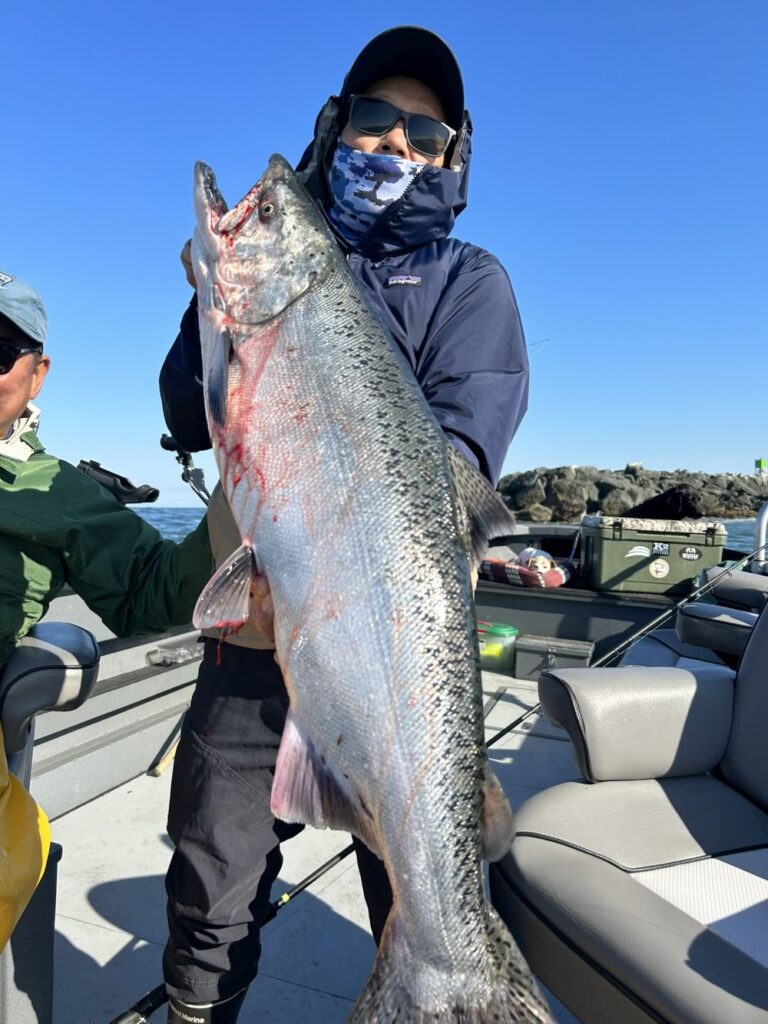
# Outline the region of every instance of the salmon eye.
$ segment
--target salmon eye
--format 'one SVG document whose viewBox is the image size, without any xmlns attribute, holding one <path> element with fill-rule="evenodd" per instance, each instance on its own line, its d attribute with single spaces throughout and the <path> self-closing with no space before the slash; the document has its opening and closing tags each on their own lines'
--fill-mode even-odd
<svg viewBox="0 0 768 1024">
<path fill-rule="evenodd" d="M 259 215 L 261 220 L 266 220 L 272 217 L 275 212 L 276 208 L 274 203 L 270 201 L 265 201 L 259 208 Z"/>
</svg>

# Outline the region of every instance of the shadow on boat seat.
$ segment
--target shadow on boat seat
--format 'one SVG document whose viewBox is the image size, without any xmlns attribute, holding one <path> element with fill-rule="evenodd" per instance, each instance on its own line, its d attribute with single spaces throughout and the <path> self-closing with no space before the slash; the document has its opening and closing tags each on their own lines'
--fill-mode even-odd
<svg viewBox="0 0 768 1024">
<path fill-rule="evenodd" d="M 42 711 L 74 709 L 82 704 L 91 692 L 97 677 L 100 653 L 94 635 L 79 626 L 49 622 L 36 625 L 20 642 L 8 662 L 0 680 L 0 715 L 9 770 L 26 788 L 30 785 L 35 716 Z M 53 946 L 57 867 L 62 848 L 52 843 L 45 872 L 18 922 L 0 959 L 0 1021 L 16 1024 L 50 1024 L 52 1017 L 53 987 Z"/>
<path fill-rule="evenodd" d="M 584 1024 L 637 1024 L 650 1021 L 668 1024 L 768 1024 L 768 690 L 768 611 L 758 618 L 735 674 L 725 666 L 704 662 L 681 668 L 628 666 L 544 672 L 538 689 L 547 718 L 567 729 L 584 781 L 561 784 L 530 798 L 517 813 L 518 834 L 508 855 L 489 869 L 492 901 L 512 930 L 534 972 Z"/>
</svg>

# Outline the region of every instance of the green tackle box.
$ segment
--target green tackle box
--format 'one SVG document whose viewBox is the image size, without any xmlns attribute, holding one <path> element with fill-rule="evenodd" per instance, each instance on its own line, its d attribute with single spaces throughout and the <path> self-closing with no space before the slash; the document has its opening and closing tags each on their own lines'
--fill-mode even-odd
<svg viewBox="0 0 768 1024">
<path fill-rule="evenodd" d="M 593 590 L 602 591 L 679 595 L 690 593 L 701 570 L 716 565 L 721 559 L 727 531 L 722 523 L 685 520 L 675 521 L 584 515 L 581 521 L 581 569 L 585 584 Z"/>
</svg>

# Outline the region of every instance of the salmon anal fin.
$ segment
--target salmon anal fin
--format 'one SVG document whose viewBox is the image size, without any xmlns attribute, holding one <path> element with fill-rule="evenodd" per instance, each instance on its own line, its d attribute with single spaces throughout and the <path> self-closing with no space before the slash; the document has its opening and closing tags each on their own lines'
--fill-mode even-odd
<svg viewBox="0 0 768 1024">
<path fill-rule="evenodd" d="M 277 759 L 271 797 L 271 810 L 276 817 L 287 822 L 303 822 L 321 828 L 330 828 L 348 831 L 359 837 L 375 854 L 380 855 L 373 820 L 358 798 L 340 781 L 318 753 L 310 740 L 305 737 L 289 711 L 283 733 Z"/>
<path fill-rule="evenodd" d="M 254 552 L 250 546 L 242 545 L 214 574 L 203 590 L 197 602 L 193 616 L 193 623 L 198 628 L 219 628 L 236 629 L 247 620 L 250 612 L 250 595 L 252 579 L 256 566 Z"/>
</svg>

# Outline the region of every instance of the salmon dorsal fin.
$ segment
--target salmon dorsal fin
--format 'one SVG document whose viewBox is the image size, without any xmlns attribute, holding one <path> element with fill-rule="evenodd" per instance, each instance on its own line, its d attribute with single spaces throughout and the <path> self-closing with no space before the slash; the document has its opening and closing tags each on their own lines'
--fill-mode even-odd
<svg viewBox="0 0 768 1024">
<path fill-rule="evenodd" d="M 241 545 L 226 562 L 219 567 L 204 588 L 199 597 L 193 615 L 193 624 L 198 628 L 214 628 L 237 629 L 248 619 L 250 612 L 250 594 L 253 575 L 256 568 L 256 562 L 253 550 L 249 545 Z"/>
<path fill-rule="evenodd" d="M 500 495 L 487 480 L 450 442 L 447 447 L 448 461 L 457 498 L 460 531 L 466 544 L 474 569 L 478 567 L 488 546 L 489 539 L 512 533 L 515 525 L 514 517 L 504 504 Z"/>
<path fill-rule="evenodd" d="M 378 840 L 372 814 L 359 796 L 353 792 L 347 780 L 337 778 L 333 769 L 304 734 L 289 709 L 279 748 L 271 794 L 271 810 L 276 817 L 286 822 L 302 822 L 321 828 L 330 828 L 348 831 L 357 836 L 375 853 L 380 856 Z"/>
</svg>

